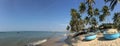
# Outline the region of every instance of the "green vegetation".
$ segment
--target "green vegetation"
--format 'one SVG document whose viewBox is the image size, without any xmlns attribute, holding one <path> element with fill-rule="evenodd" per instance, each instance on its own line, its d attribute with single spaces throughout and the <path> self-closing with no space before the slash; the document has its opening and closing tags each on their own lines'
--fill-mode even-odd
<svg viewBox="0 0 120 46">
<path fill-rule="evenodd" d="M 110 2 L 110 5 L 109 5 L 112 11 L 118 3 L 119 1 L 120 3 L 120 0 L 103 0 L 107 3 L 108 2 Z"/>
<path fill-rule="evenodd" d="M 120 29 L 120 11 L 119 13 L 115 13 L 113 19 L 115 25 L 118 29 L 119 31 Z"/>
<path fill-rule="evenodd" d="M 113 10 L 118 1 L 119 0 L 103 0 L 107 3 L 108 2 L 110 2 L 110 7 L 109 7 L 106 5 L 103 6 L 102 9 L 99 9 L 94 6 L 95 5 L 97 5 L 94 0 L 86 0 L 86 2 L 81 2 L 79 8 L 80 9 L 76 9 L 72 8 L 71 11 L 71 19 L 69 25 L 68 27 L 67 25 L 67 30 L 70 30 L 72 32 L 79 32 L 83 30 L 81 29 L 91 29 L 95 31 L 96 31 L 98 27 L 96 26 L 100 25 L 99 28 L 104 27 L 105 29 L 110 28 L 119 28 L 120 30 L 120 13 L 115 13 L 113 19 L 114 23 L 110 24 L 111 23 L 102 23 L 104 21 L 106 17 L 110 15 L 110 12 L 113 12 L 109 10 Z M 84 18 L 83 15 L 84 14 L 88 13 L 86 14 L 88 15 L 84 15 Z M 103 24 L 101 26 L 100 23 L 101 23 Z"/>
</svg>

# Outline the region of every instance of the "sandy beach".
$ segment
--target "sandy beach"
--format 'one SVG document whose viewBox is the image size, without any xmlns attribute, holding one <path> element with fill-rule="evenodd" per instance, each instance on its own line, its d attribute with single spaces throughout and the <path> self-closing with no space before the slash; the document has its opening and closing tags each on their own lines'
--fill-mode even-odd
<svg viewBox="0 0 120 46">
<path fill-rule="evenodd" d="M 105 40 L 103 37 L 103 35 L 98 35 L 96 39 L 91 41 L 79 40 L 78 39 L 77 43 L 73 43 L 74 46 L 120 46 L 120 38 L 113 40 Z M 69 46 L 66 44 L 64 44 L 64 46 Z"/>
<path fill-rule="evenodd" d="M 65 37 L 61 36 L 60 37 L 56 37 L 48 39 L 47 42 L 44 43 L 37 46 L 62 46 L 66 43 L 64 41 Z"/>
<path fill-rule="evenodd" d="M 98 35 L 96 39 L 91 41 L 79 40 L 78 39 L 77 43 L 73 43 L 74 46 L 120 46 L 119 42 L 120 44 L 120 38 L 113 40 L 105 40 L 103 37 L 103 35 Z M 61 37 L 54 37 L 56 38 L 52 38 L 50 39 L 46 42 L 38 46 L 70 46 L 65 43 L 63 38 Z M 83 37 L 80 39 L 85 39 Z"/>
</svg>

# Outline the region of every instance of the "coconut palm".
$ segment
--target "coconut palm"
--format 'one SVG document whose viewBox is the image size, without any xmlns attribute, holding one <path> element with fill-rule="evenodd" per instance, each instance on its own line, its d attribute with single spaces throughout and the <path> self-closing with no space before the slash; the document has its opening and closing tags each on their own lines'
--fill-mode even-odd
<svg viewBox="0 0 120 46">
<path fill-rule="evenodd" d="M 68 32 L 70 28 L 70 26 L 67 26 L 66 29 Z"/>
<path fill-rule="evenodd" d="M 96 19 L 94 18 L 91 19 L 91 24 L 92 26 L 96 26 L 98 24 Z"/>
<path fill-rule="evenodd" d="M 120 3 L 120 0 L 103 0 L 106 2 L 110 2 L 111 11 L 112 10 L 113 10 L 115 6 L 116 6 L 119 1 Z"/>
<path fill-rule="evenodd" d="M 120 13 L 115 13 L 113 19 L 115 25 L 120 29 Z"/>
<path fill-rule="evenodd" d="M 85 25 L 84 24 L 84 20 L 80 18 L 78 26 L 79 30 L 79 31 L 83 29 L 84 29 Z"/>
<path fill-rule="evenodd" d="M 97 7 L 94 11 L 94 15 L 99 15 L 100 13 L 99 14 L 99 9 Z"/>
<path fill-rule="evenodd" d="M 77 19 L 77 10 L 75 9 L 71 9 L 71 16 L 73 20 Z"/>
<path fill-rule="evenodd" d="M 102 13 L 103 11 L 103 15 L 107 15 L 105 16 L 110 15 L 109 7 L 107 6 L 103 6 Z"/>
<path fill-rule="evenodd" d="M 76 27 L 75 29 L 76 26 L 75 26 L 77 18 L 77 13 L 76 9 L 71 9 L 71 19 L 70 23 L 71 31 L 70 29 L 71 32 L 76 31 Z"/>
<path fill-rule="evenodd" d="M 94 11 L 92 7 L 93 6 L 89 6 L 87 11 L 89 16 L 92 17 L 94 15 Z"/>
<path fill-rule="evenodd" d="M 86 10 L 86 6 L 85 3 L 81 3 L 79 7 L 80 14 L 81 13 L 82 13 Z"/>
<path fill-rule="evenodd" d="M 70 31 L 72 32 L 76 31 L 75 27 L 75 23 L 72 19 L 70 22 L 70 27 L 71 27 Z"/>
<path fill-rule="evenodd" d="M 70 23 L 71 31 L 73 32 L 77 32 L 81 30 L 84 26 L 81 24 L 83 24 L 83 20 L 82 20 L 80 15 L 77 11 L 76 9 L 71 9 L 71 19 Z"/>
<path fill-rule="evenodd" d="M 106 17 L 106 16 L 110 15 L 110 12 L 108 6 L 103 6 L 102 11 L 103 13 L 99 16 L 99 20 L 102 21 L 104 21 Z"/>
<path fill-rule="evenodd" d="M 89 23 L 90 17 L 86 16 L 84 20 L 84 23 L 87 25 Z"/>
<path fill-rule="evenodd" d="M 105 15 L 100 15 L 99 17 L 99 21 L 104 21 L 105 19 Z"/>
<path fill-rule="evenodd" d="M 93 0 L 86 0 L 86 3 L 89 5 L 87 6 L 91 6 L 94 2 L 95 5 L 95 1 Z"/>
</svg>

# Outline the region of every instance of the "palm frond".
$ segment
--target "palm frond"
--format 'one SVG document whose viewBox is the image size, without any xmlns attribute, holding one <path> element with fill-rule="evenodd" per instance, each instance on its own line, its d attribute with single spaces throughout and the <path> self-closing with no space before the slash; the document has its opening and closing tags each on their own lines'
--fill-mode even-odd
<svg viewBox="0 0 120 46">
<path fill-rule="evenodd" d="M 90 15 L 92 17 L 94 13 L 92 6 L 89 6 L 88 10 L 86 11 L 88 11 L 88 15 Z"/>
<path fill-rule="evenodd" d="M 115 7 L 117 3 L 117 0 L 115 0 L 113 4 L 109 5 L 111 6 L 111 10 L 113 10 Z"/>
<path fill-rule="evenodd" d="M 99 14 L 99 9 L 96 8 L 94 11 L 94 15 L 99 15 L 100 13 Z"/>
<path fill-rule="evenodd" d="M 86 9 L 86 5 L 83 3 L 81 3 L 79 9 L 80 13 L 83 13 Z"/>
<path fill-rule="evenodd" d="M 116 0 L 111 0 L 110 4 L 110 8 L 112 5 L 115 1 Z"/>
<path fill-rule="evenodd" d="M 104 21 L 105 19 L 105 15 L 100 15 L 99 17 L 99 21 Z"/>
</svg>

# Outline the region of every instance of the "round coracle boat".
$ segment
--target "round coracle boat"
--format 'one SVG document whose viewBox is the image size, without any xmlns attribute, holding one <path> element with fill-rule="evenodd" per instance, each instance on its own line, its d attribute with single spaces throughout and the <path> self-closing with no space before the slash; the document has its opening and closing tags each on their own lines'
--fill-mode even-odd
<svg viewBox="0 0 120 46">
<path fill-rule="evenodd" d="M 104 38 L 110 40 L 116 39 L 119 38 L 120 35 L 118 31 L 116 30 L 118 29 L 108 29 L 108 30 L 104 32 Z"/>
<path fill-rule="evenodd" d="M 88 41 L 93 40 L 95 39 L 97 35 L 94 33 L 90 33 L 85 36 L 85 40 L 90 40 Z"/>
</svg>

